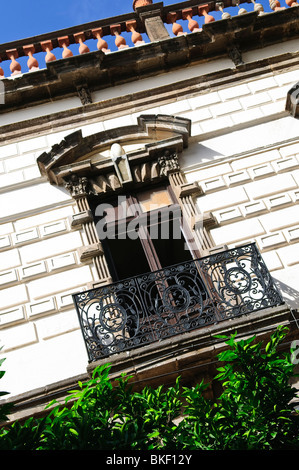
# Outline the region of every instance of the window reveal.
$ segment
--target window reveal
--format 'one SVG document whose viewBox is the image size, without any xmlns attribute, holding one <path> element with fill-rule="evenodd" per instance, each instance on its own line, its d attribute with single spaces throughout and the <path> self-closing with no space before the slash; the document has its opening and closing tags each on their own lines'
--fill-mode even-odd
<svg viewBox="0 0 299 470">
<path fill-rule="evenodd" d="M 156 271 L 168 266 L 192 259 L 192 254 L 186 242 L 190 236 L 184 233 L 181 210 L 169 186 L 164 186 L 120 197 L 109 204 L 99 205 L 93 207 L 98 234 L 103 246 L 105 254 L 113 280 L 119 280 L 151 271 Z"/>
</svg>

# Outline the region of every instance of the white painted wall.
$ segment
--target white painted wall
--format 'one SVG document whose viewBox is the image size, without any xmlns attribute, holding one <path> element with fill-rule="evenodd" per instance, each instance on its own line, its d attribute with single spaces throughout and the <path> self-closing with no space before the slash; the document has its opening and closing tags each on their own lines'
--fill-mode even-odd
<svg viewBox="0 0 299 470">
<path fill-rule="evenodd" d="M 216 245 L 226 244 L 230 247 L 256 241 L 269 268 L 291 306 L 299 307 L 299 121 L 289 116 L 285 110 L 286 92 L 299 80 L 298 71 L 291 70 L 277 74 L 269 74 L 249 82 L 245 81 L 196 96 L 187 96 L 180 100 L 150 109 L 145 112 L 182 116 L 192 120 L 192 135 L 189 146 L 179 158 L 188 182 L 198 181 L 204 193 L 197 201 L 200 211 L 211 211 L 220 225 L 210 232 Z M 4 368 L 7 372 L 1 382 L 0 387 L 14 395 L 86 372 L 87 357 L 77 317 L 72 302 L 71 293 L 86 288 L 87 283 L 95 279 L 93 264 L 80 264 L 76 249 L 87 243 L 81 230 L 71 232 L 68 217 L 76 211 L 74 202 L 64 190 L 51 186 L 41 178 L 36 165 L 37 157 L 79 127 L 58 133 L 42 134 L 35 138 L 15 140 L 0 148 L 0 343 L 4 347 L 0 356 L 7 358 Z M 82 126 L 83 136 L 104 130 L 135 123 L 142 110 L 135 111 L 126 115 Z M 176 75 L 165 76 L 138 83 L 138 89 L 148 86 L 154 87 L 173 82 Z M 136 83 L 105 92 L 105 98 L 136 91 Z M 199 66 L 176 73 L 179 80 L 208 70 Z M 54 111 L 56 107 L 31 110 L 29 117 Z M 215 62 L 208 65 L 212 71 L 229 65 Z M 29 119 L 25 111 L 25 115 L 14 113 L 17 119 Z M 104 96 L 100 93 L 93 97 L 101 101 Z"/>
</svg>

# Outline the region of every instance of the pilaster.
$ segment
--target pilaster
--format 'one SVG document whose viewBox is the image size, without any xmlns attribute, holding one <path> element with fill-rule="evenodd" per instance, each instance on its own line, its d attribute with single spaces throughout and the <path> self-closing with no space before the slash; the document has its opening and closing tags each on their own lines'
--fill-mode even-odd
<svg viewBox="0 0 299 470">
<path fill-rule="evenodd" d="M 188 240 L 190 241 L 194 252 L 199 252 L 199 256 L 201 256 L 210 250 L 214 245 L 209 233 L 210 228 L 214 228 L 216 223 L 214 219 L 212 220 L 210 214 L 201 214 L 195 201 L 196 197 L 202 194 L 201 188 L 195 183 L 191 184 L 186 182 L 185 176 L 181 170 L 177 154 L 166 151 L 164 155 L 158 159 L 163 174 L 168 177 L 171 186 L 181 206 L 185 227 L 190 230 L 194 239 Z"/>
<path fill-rule="evenodd" d="M 96 229 L 88 201 L 88 196 L 90 192 L 90 184 L 87 177 L 80 177 L 74 174 L 73 174 L 69 181 L 65 182 L 65 187 L 76 201 L 79 213 L 72 216 L 71 227 L 76 228 L 81 225 L 87 237 L 88 245 L 82 247 L 77 250 L 81 263 L 93 261 L 94 263 L 99 281 L 104 282 L 111 279 L 111 278 L 102 247 L 101 243 L 98 238 Z"/>
</svg>

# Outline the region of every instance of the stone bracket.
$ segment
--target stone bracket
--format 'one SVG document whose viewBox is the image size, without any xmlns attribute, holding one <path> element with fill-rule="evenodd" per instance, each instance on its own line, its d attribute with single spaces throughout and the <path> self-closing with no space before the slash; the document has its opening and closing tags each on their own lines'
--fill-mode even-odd
<svg viewBox="0 0 299 470">
<path fill-rule="evenodd" d="M 82 105 L 84 106 L 92 103 L 92 99 L 90 90 L 88 85 L 86 84 L 76 85 L 77 92 L 80 99 Z"/>
<path fill-rule="evenodd" d="M 202 188 L 198 185 L 199 184 L 195 182 L 193 183 L 187 183 L 182 185 L 180 190 L 179 197 L 181 198 L 190 196 L 194 197 L 203 195 L 203 193 Z"/>
<path fill-rule="evenodd" d="M 236 68 L 237 67 L 241 65 L 244 65 L 244 60 L 243 62 L 242 54 L 238 46 L 234 44 L 228 48 L 228 55 L 233 62 Z"/>
<path fill-rule="evenodd" d="M 80 261 L 83 262 L 89 261 L 98 256 L 100 256 L 104 254 L 103 250 L 101 242 L 97 243 L 86 246 L 81 247 L 77 249 L 77 251 Z"/>
<path fill-rule="evenodd" d="M 217 227 L 219 225 L 217 221 L 211 212 L 205 212 L 196 218 L 194 225 L 194 228 L 195 230 L 201 227 L 203 227 L 207 229 L 208 230 L 210 230 Z"/>
<path fill-rule="evenodd" d="M 93 222 L 93 216 L 91 211 L 89 210 L 88 210 L 73 215 L 69 217 L 69 220 L 71 228 L 74 229 L 79 228 L 84 224 L 88 223 Z"/>
</svg>

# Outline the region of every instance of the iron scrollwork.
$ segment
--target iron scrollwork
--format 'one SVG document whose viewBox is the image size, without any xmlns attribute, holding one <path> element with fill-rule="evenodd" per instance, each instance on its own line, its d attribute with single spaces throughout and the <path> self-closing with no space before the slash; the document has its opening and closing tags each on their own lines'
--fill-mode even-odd
<svg viewBox="0 0 299 470">
<path fill-rule="evenodd" d="M 209 257 L 198 260 L 202 270 L 210 279 L 211 285 L 211 294 L 216 300 L 217 310 L 222 319 L 234 317 L 283 303 L 281 296 L 275 285 L 271 276 L 255 244 L 250 244 L 245 246 L 221 252 Z"/>
<path fill-rule="evenodd" d="M 90 361 L 92 361 L 147 344 L 224 320 L 284 303 L 255 244 L 250 244 L 199 259 L 186 262 L 85 292 L 73 295 Z"/>
</svg>

